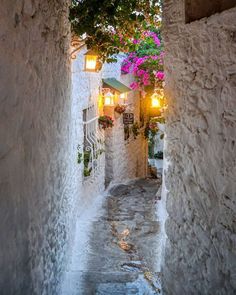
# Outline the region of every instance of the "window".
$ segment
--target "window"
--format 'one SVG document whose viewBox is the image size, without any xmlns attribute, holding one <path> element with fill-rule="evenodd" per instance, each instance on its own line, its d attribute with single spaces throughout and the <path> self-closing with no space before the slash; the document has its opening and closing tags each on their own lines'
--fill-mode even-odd
<svg viewBox="0 0 236 295">
<path fill-rule="evenodd" d="M 189 23 L 202 18 L 211 16 L 212 15 L 234 7 L 236 6 L 236 0 L 189 0 L 185 0 L 185 15 L 186 23 Z"/>
</svg>

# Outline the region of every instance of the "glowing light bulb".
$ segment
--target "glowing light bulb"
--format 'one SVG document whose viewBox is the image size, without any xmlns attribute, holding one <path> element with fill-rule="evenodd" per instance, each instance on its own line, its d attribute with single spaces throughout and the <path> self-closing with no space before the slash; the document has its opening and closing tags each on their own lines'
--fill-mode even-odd
<svg viewBox="0 0 236 295">
<path fill-rule="evenodd" d="M 98 63 L 98 54 L 95 52 L 91 50 L 89 51 L 85 54 L 85 71 L 88 71 L 93 72 L 97 71 Z"/>
<path fill-rule="evenodd" d="M 114 96 L 109 90 L 104 96 L 104 105 L 106 106 L 110 106 L 114 105 Z"/>
<path fill-rule="evenodd" d="M 151 106 L 154 108 L 160 108 L 161 106 L 160 100 L 160 96 L 156 93 L 154 93 L 151 98 Z"/>
</svg>

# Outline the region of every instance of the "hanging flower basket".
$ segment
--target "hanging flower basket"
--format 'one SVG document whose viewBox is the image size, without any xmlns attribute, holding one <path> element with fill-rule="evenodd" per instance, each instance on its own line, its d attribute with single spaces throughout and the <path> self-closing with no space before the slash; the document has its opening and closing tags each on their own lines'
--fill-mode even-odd
<svg viewBox="0 0 236 295">
<path fill-rule="evenodd" d="M 105 115 L 104 116 L 100 116 L 98 119 L 99 124 L 102 129 L 112 128 L 114 125 L 114 119 L 113 121 L 112 117 Z"/>
<path fill-rule="evenodd" d="M 115 112 L 116 112 L 120 114 L 124 113 L 126 110 L 126 106 L 124 105 L 118 105 L 120 104 L 116 105 L 115 110 L 114 108 Z"/>
</svg>

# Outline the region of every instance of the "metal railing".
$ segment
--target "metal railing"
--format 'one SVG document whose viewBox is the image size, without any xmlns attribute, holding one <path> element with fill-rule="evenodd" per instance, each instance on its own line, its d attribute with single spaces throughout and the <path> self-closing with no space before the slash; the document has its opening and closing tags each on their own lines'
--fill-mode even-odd
<svg viewBox="0 0 236 295">
<path fill-rule="evenodd" d="M 84 117 L 83 121 L 84 131 L 84 180 L 93 179 L 97 177 L 101 172 L 102 167 L 104 167 L 104 155 L 105 150 L 104 141 L 105 143 L 104 133 L 99 127 L 98 118 L 99 118 L 97 110 L 95 106 L 91 106 L 84 110 L 83 118 Z"/>
</svg>

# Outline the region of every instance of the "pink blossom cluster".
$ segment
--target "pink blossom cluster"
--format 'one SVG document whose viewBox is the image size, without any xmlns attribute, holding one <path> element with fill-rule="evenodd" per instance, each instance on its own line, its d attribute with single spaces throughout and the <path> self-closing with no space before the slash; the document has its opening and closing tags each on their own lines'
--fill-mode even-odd
<svg viewBox="0 0 236 295">
<path fill-rule="evenodd" d="M 128 74 L 128 73 L 132 74 L 138 78 L 139 82 L 135 82 L 131 83 L 130 87 L 134 90 L 139 89 L 141 85 L 148 86 L 146 85 L 150 85 L 150 75 L 147 70 L 145 70 L 139 67 L 147 60 L 148 60 L 149 56 L 139 57 L 136 56 L 135 53 L 131 53 L 124 61 L 122 65 L 121 70 L 123 74 Z"/>
<path fill-rule="evenodd" d="M 144 34 L 145 37 L 152 37 L 154 41 L 154 43 L 158 46 L 162 45 L 161 44 L 160 39 L 159 39 L 157 34 L 154 32 L 149 31 L 145 31 Z"/>
<path fill-rule="evenodd" d="M 135 39 L 133 40 L 133 44 L 137 45 L 138 44 L 142 41 L 139 41 L 141 40 Z"/>
<path fill-rule="evenodd" d="M 161 49 L 157 50 L 158 54 L 152 55 L 138 56 L 136 52 L 131 52 L 124 60 L 121 67 L 121 72 L 124 74 L 133 74 L 137 80 L 135 82 L 131 83 L 130 87 L 134 90 L 144 90 L 144 86 L 147 86 L 153 84 L 155 80 L 164 81 L 164 73 L 162 69 L 164 53 L 160 50 Z M 140 44 L 144 38 L 152 38 L 154 43 L 159 47 L 161 46 L 161 42 L 156 33 L 149 31 L 145 31 L 142 35 L 141 39 L 132 39 L 132 44 Z"/>
<path fill-rule="evenodd" d="M 158 71 L 155 75 L 157 79 L 160 79 L 158 80 L 163 81 L 165 77 L 165 75 L 163 71 Z"/>
</svg>

